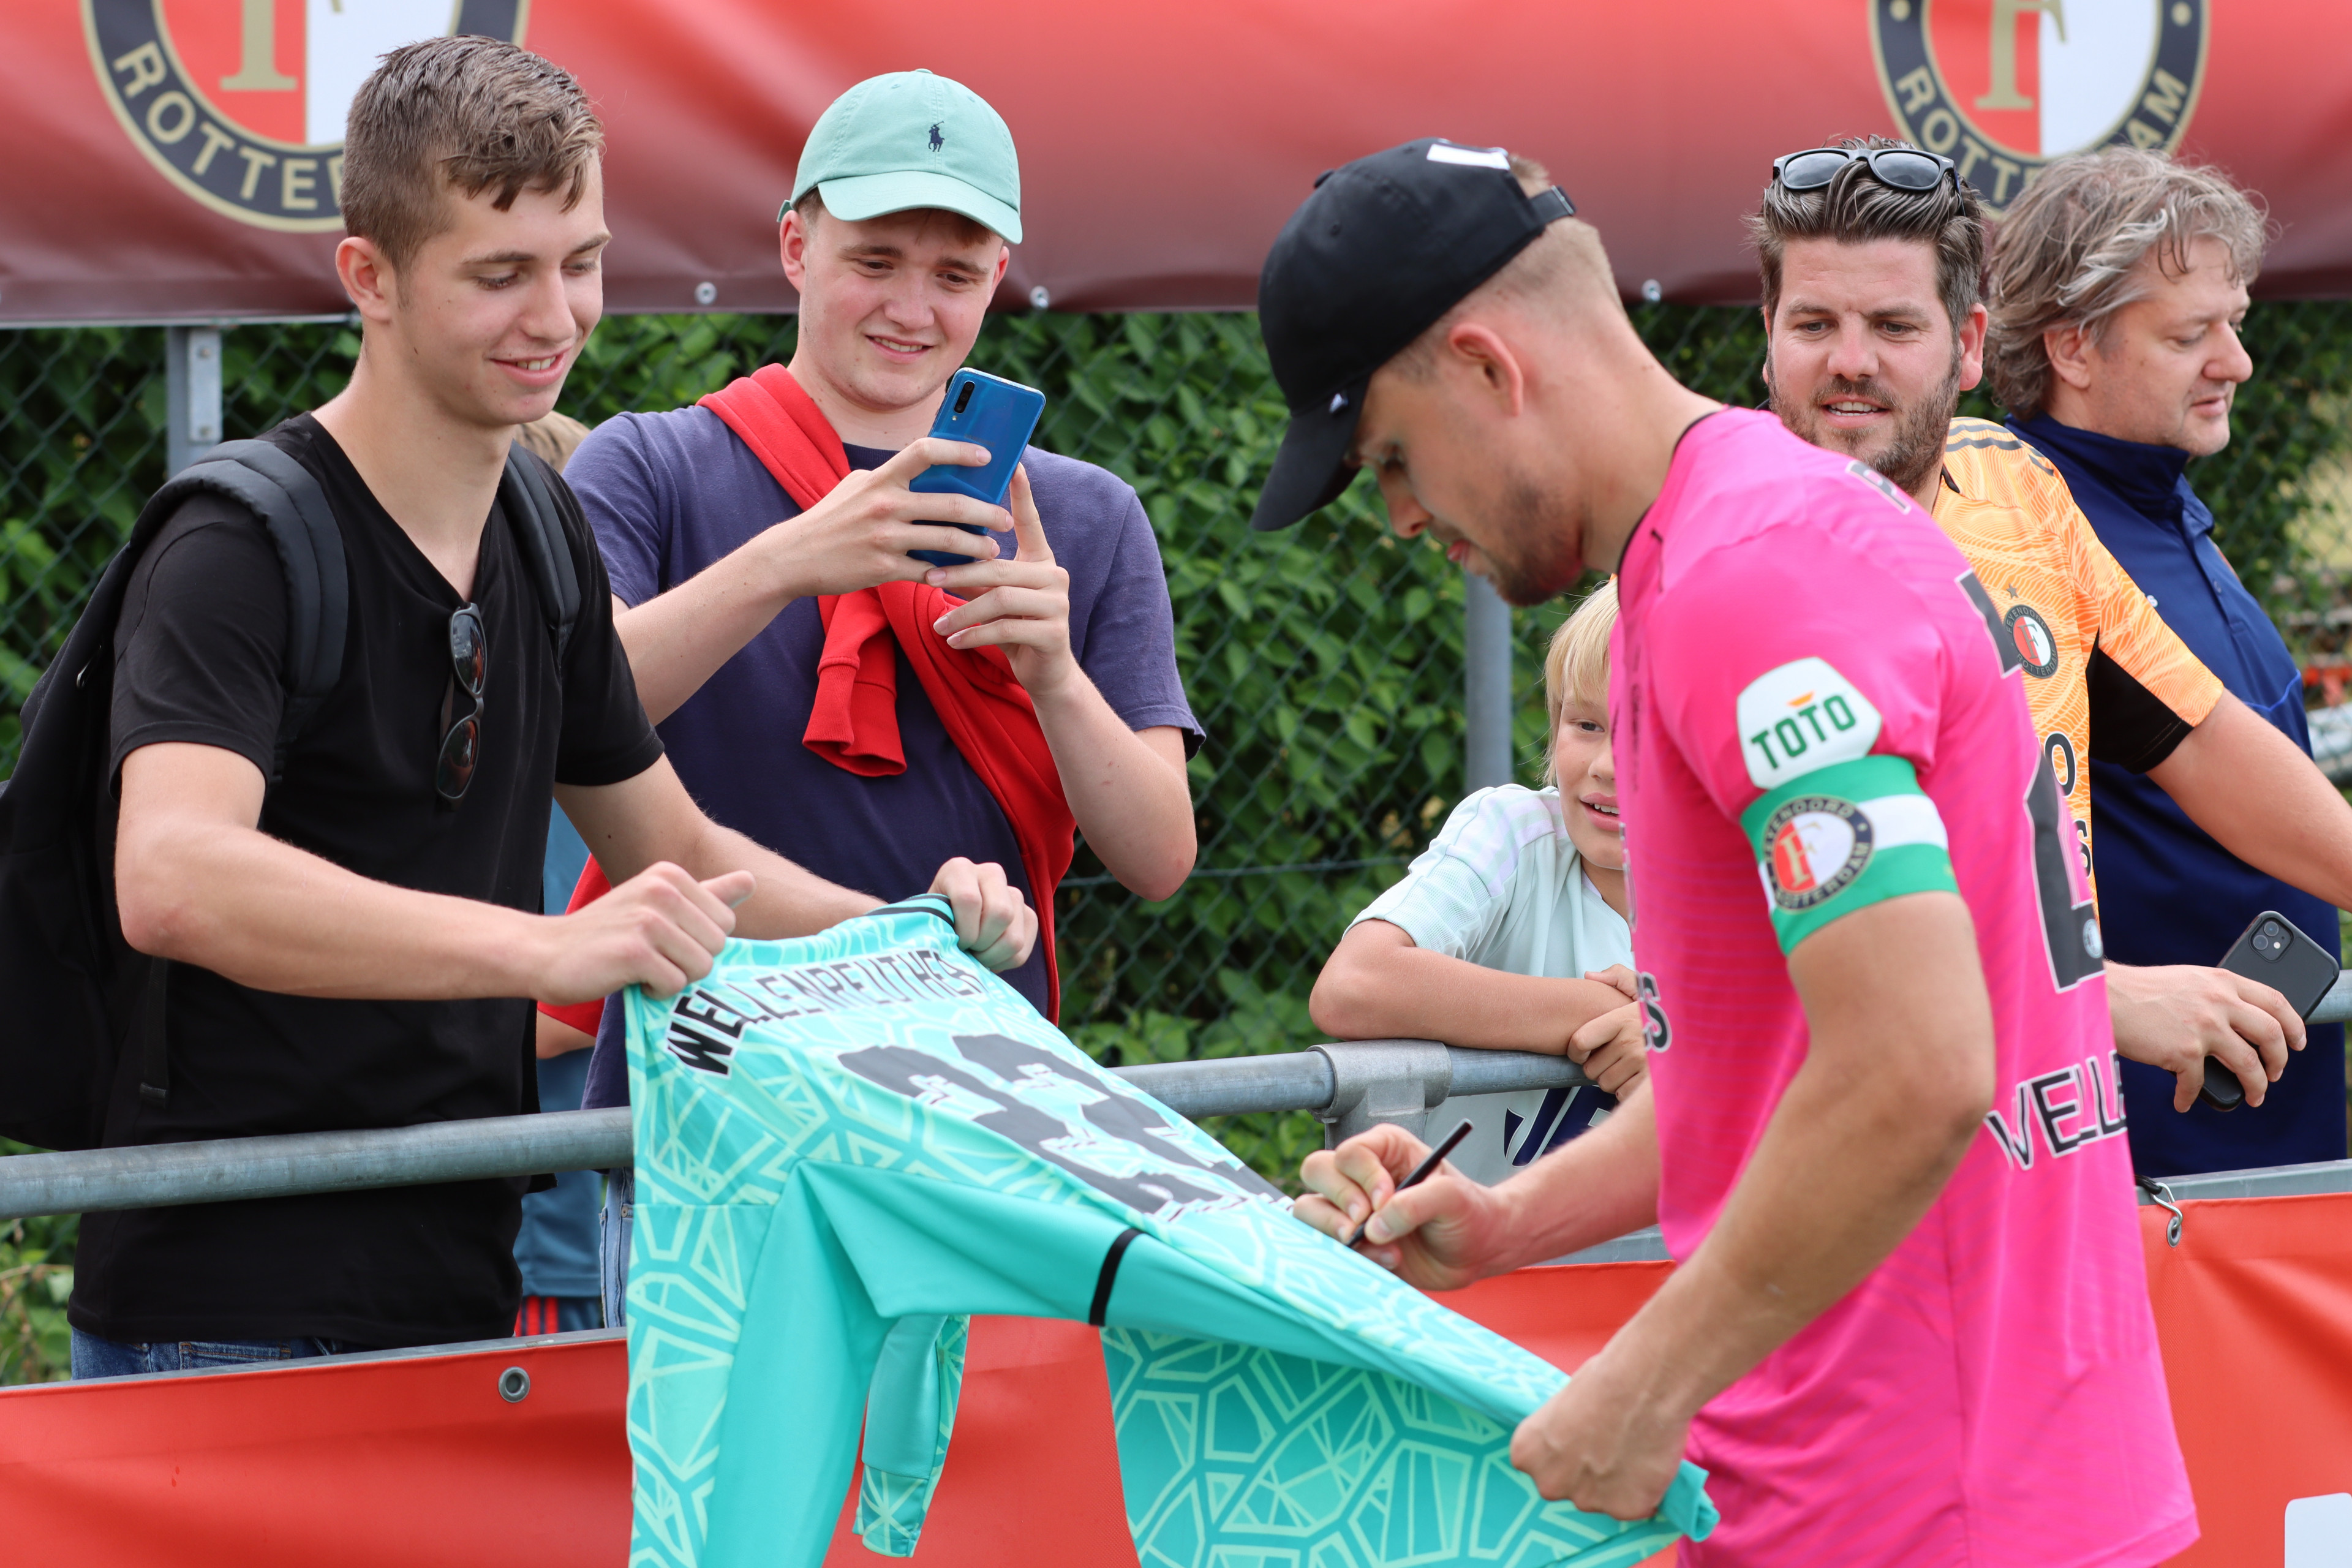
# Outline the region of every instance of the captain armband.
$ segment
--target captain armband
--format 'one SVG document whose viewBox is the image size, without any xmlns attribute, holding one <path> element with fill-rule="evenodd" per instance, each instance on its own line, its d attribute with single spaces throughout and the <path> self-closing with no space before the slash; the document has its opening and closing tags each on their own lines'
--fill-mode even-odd
<svg viewBox="0 0 2352 1568">
<path fill-rule="evenodd" d="M 1872 755 L 1820 767 L 1763 795 L 1741 814 L 1741 824 L 1754 849 L 1777 936 L 1784 953 L 1837 918 L 1887 899 L 1926 891 L 1957 892 L 1944 826 L 1933 801 L 1920 790 L 1913 765 L 1900 756 Z"/>
</svg>

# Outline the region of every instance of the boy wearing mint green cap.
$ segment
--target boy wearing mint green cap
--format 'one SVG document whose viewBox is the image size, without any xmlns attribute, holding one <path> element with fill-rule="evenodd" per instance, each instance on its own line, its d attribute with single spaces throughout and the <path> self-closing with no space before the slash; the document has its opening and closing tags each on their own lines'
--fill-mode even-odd
<svg viewBox="0 0 2352 1568">
<path fill-rule="evenodd" d="M 566 472 L 600 541 L 635 684 L 681 777 L 711 816 L 817 874 L 887 899 L 919 891 L 949 851 L 999 864 L 1041 908 L 1054 889 L 1034 885 L 988 759 L 965 755 L 908 659 L 940 653 L 908 641 L 937 637 L 950 649 L 1000 648 L 1025 693 L 1075 827 L 1113 878 L 1147 900 L 1170 897 L 1188 875 L 1196 848 L 1185 762 L 1201 737 L 1176 669 L 1171 606 L 1154 534 L 1132 488 L 1100 468 L 1029 448 L 1004 508 L 907 488 L 929 466 L 983 462 L 978 448 L 927 437 L 945 384 L 971 352 L 1021 229 L 1018 158 L 1007 124 L 976 92 L 920 69 L 860 81 L 827 109 L 812 130 L 780 218 L 782 264 L 802 300 L 792 361 L 746 379 L 782 394 L 838 439 L 849 472 L 805 507 L 713 406 L 619 416 L 590 435 Z M 827 626 L 867 590 L 939 589 L 963 604 L 896 630 L 896 692 L 876 697 L 861 665 L 856 710 L 892 720 L 902 768 L 851 765 L 816 745 Z M 627 1102 L 618 1009 L 605 1011 L 584 1104 Z M 617 1175 L 607 1200 L 607 1312 L 618 1322 L 629 1190 Z M 1045 942 L 1007 979 L 1044 1012 L 1048 1008 Z M 974 558 L 945 570 L 910 556 L 919 549 Z M 743 384 L 712 400 L 730 407 Z"/>
</svg>

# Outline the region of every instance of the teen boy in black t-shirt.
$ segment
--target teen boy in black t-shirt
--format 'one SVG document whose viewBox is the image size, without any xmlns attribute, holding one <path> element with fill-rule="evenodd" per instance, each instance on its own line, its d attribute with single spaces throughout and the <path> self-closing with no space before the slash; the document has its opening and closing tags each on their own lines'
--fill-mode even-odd
<svg viewBox="0 0 2352 1568">
<path fill-rule="evenodd" d="M 667 992 L 703 973 L 728 934 L 803 934 L 873 906 L 708 821 L 678 785 L 636 699 L 597 552 L 568 490 L 548 471 L 583 592 L 579 620 L 562 657 L 496 487 L 515 426 L 545 413 L 601 308 L 601 132 L 570 76 L 511 45 L 470 37 L 395 50 L 355 98 L 346 145 L 340 274 L 366 326 L 361 359 L 344 393 L 268 437 L 320 480 L 344 537 L 350 622 L 340 680 L 266 784 L 282 701 L 288 595 L 274 548 L 255 519 L 209 498 L 184 504 L 140 563 L 118 624 L 111 745 L 121 804 L 114 866 L 122 931 L 134 948 L 169 959 L 167 1102 L 148 1104 L 128 1059 L 108 1118 L 110 1144 L 407 1124 L 533 1110 L 530 1002 L 588 999 L 636 982 Z M 77 1377 L 497 1336 L 513 1322 L 519 1283 L 511 1258 L 521 1183 L 488 1181 L 87 1216 L 70 1316 Z M 1035 921 L 996 867 L 955 861 L 932 884 L 954 903 L 966 946 L 999 969 L 1026 958 Z M 552 795 L 622 886 L 578 916 L 539 915 L 539 870 Z"/>
</svg>

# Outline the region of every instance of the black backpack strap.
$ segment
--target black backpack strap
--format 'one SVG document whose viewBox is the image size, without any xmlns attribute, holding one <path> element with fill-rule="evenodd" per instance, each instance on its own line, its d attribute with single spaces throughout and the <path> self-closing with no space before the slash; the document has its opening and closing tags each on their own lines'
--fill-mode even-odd
<svg viewBox="0 0 2352 1568">
<path fill-rule="evenodd" d="M 544 462 L 518 445 L 510 448 L 500 483 L 500 494 L 509 522 L 517 536 L 554 637 L 560 668 L 582 606 L 582 588 L 561 513 Z"/>
<path fill-rule="evenodd" d="M 278 782 L 292 741 L 340 679 L 348 625 L 348 579 L 341 531 L 317 479 L 296 460 L 266 440 L 228 441 L 210 449 L 156 492 L 142 515 L 142 525 L 175 509 L 193 493 L 214 493 L 241 503 L 264 523 L 281 562 L 288 591 L 289 631 L 284 675 L 287 694 L 268 780 Z"/>
<path fill-rule="evenodd" d="M 142 546 L 190 496 L 207 492 L 233 500 L 251 511 L 266 529 L 279 558 L 286 583 L 289 625 L 283 675 L 286 695 L 268 781 L 279 781 L 291 743 L 340 679 L 348 627 L 348 580 L 341 533 L 319 482 L 302 465 L 269 442 L 247 439 L 226 442 L 211 448 L 153 494 L 133 529 L 132 541 Z M 169 1056 L 165 1003 L 171 965 L 168 960 L 150 956 L 123 1044 L 139 1054 L 141 1100 L 159 1109 L 168 1103 Z"/>
</svg>

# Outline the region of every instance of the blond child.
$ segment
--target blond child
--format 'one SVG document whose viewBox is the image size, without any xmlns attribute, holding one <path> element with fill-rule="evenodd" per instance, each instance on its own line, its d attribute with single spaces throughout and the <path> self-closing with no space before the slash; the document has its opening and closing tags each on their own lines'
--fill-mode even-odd
<svg viewBox="0 0 2352 1568">
<path fill-rule="evenodd" d="M 1644 1061 L 1638 1010 L 1633 1004 L 1632 941 L 1607 707 L 1608 645 L 1618 610 L 1613 582 L 1591 594 L 1554 636 L 1544 661 L 1551 754 L 1543 790 L 1508 784 L 1475 792 L 1461 802 L 1408 873 L 1356 917 L 1318 977 L 1309 1005 L 1316 1024 L 1338 1038 L 1430 1038 L 1460 1047 L 1560 1053 L 1581 1064 L 1597 1087 L 1456 1098 L 1432 1120 L 1433 1142 L 1466 1115 L 1477 1127 L 1451 1161 L 1463 1173 L 1492 1184 L 1596 1124 L 1643 1080 Z"/>
</svg>

